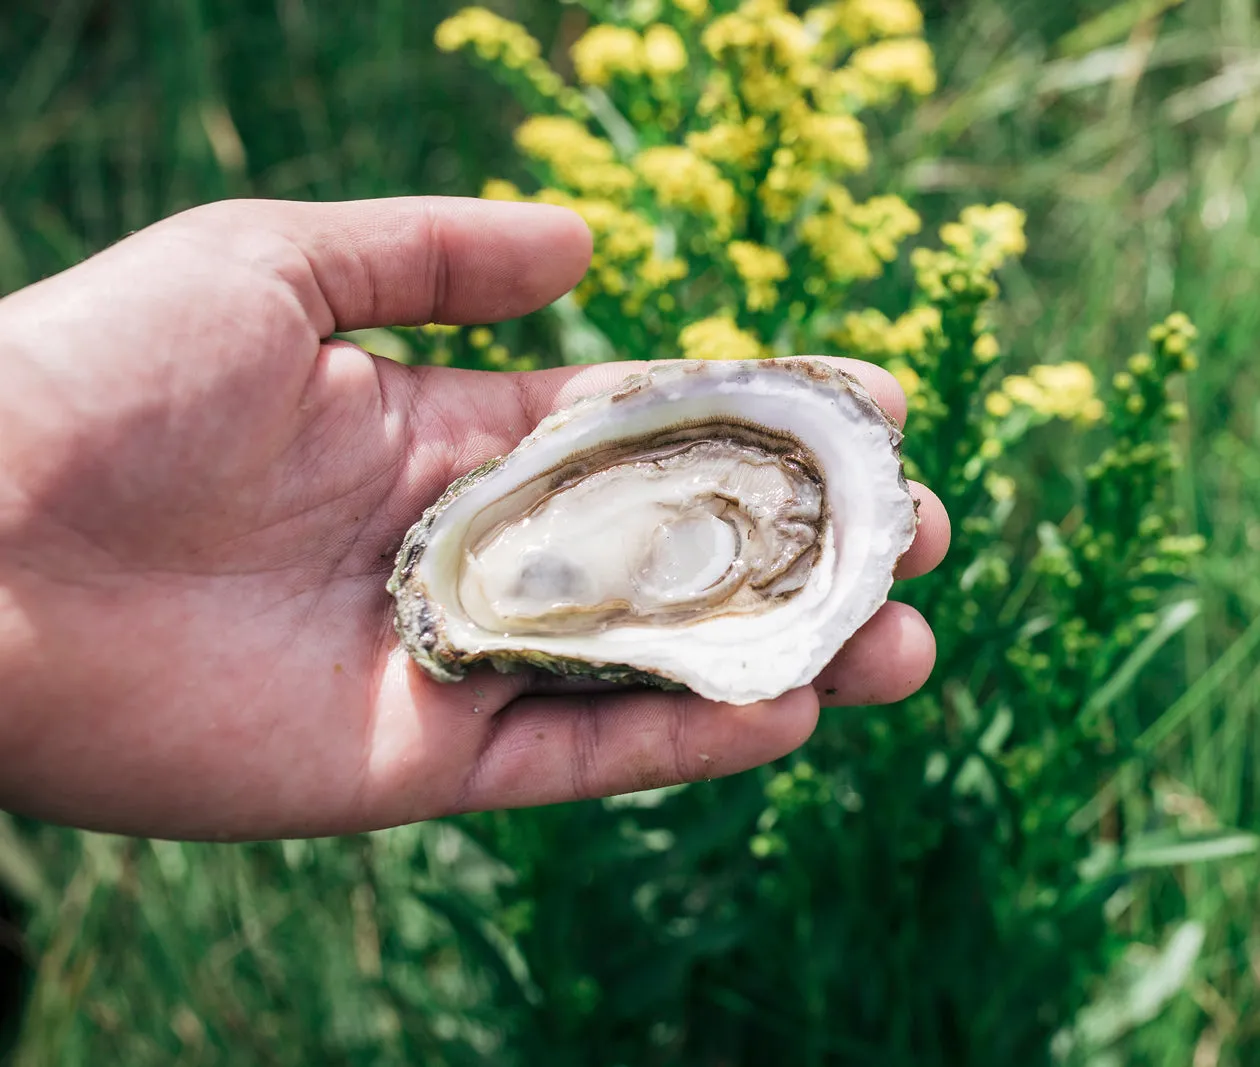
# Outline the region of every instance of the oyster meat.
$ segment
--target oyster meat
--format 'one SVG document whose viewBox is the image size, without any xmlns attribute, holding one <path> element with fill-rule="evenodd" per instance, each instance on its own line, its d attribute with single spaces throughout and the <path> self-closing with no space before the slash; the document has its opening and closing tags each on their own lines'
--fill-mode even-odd
<svg viewBox="0 0 1260 1067">
<path fill-rule="evenodd" d="M 808 684 L 887 599 L 897 561 L 913 541 L 917 515 L 899 461 L 900 432 L 857 381 L 819 360 L 777 360 L 663 363 L 547 418 L 512 453 L 482 466 L 454 483 L 407 534 L 388 587 L 396 600 L 396 629 L 412 657 L 435 679 L 455 682 L 480 661 L 503 670 L 533 667 L 615 681 L 643 681 L 685 687 L 709 699 L 744 705 Z"/>
</svg>

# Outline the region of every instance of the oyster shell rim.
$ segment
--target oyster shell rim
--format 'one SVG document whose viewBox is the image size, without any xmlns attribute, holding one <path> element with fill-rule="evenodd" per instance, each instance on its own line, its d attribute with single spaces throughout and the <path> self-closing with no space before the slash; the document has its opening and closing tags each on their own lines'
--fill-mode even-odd
<svg viewBox="0 0 1260 1067">
<path fill-rule="evenodd" d="M 664 669 L 648 669 L 610 660 L 559 656 L 533 649 L 466 651 L 458 649 L 446 634 L 441 611 L 433 609 L 425 595 L 404 596 L 405 586 L 427 549 L 432 528 L 448 507 L 471 487 L 495 472 L 508 458 L 546 434 L 554 432 L 595 406 L 620 402 L 655 384 L 654 379 L 664 371 L 683 375 L 705 373 L 706 363 L 681 360 L 660 360 L 610 386 L 580 398 L 549 414 L 509 452 L 493 457 L 455 479 L 408 530 L 395 557 L 395 566 L 385 587 L 394 599 L 394 629 L 408 654 L 429 675 L 440 682 L 455 683 L 465 679 L 473 668 L 486 664 L 504 675 L 534 669 L 560 676 L 591 678 L 616 684 L 695 692 L 690 686 Z M 871 422 L 885 429 L 896 465 L 898 488 L 910 499 L 912 526 L 903 548 L 893 558 L 889 590 L 881 597 L 869 617 L 854 630 L 856 634 L 888 600 L 897 565 L 913 544 L 919 523 L 919 502 L 910 492 L 901 450 L 905 432 L 856 377 L 841 368 L 807 355 L 740 361 L 725 361 L 720 365 L 729 370 L 740 365 L 802 375 L 817 382 L 840 381 Z M 852 640 L 853 633 L 840 644 L 840 648 Z"/>
</svg>

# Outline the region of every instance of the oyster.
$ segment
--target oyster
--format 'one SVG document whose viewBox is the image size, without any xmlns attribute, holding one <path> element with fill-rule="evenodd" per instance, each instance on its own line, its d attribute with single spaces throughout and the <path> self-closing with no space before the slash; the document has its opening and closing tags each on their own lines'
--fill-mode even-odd
<svg viewBox="0 0 1260 1067">
<path fill-rule="evenodd" d="M 545 419 L 515 450 L 456 481 L 407 534 L 388 586 L 396 601 L 396 628 L 408 652 L 435 679 L 454 682 L 480 661 L 505 671 L 527 666 L 615 681 L 643 681 L 685 687 L 709 699 L 744 705 L 808 684 L 887 598 L 897 561 L 913 541 L 917 514 L 899 462 L 900 432 L 858 382 L 819 360 L 665 362 Z"/>
</svg>

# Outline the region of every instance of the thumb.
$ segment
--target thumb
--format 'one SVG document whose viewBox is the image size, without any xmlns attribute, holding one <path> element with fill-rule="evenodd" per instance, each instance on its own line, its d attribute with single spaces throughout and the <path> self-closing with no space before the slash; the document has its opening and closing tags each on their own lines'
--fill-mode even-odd
<svg viewBox="0 0 1260 1067">
<path fill-rule="evenodd" d="M 179 217 L 183 224 L 211 225 L 223 234 L 271 232 L 299 250 L 310 269 L 287 272 L 303 304 L 315 315 L 321 335 L 370 327 L 437 322 L 460 324 L 498 321 L 527 314 L 557 299 L 580 281 L 589 263 L 593 240 L 583 220 L 573 212 L 549 205 L 438 197 L 409 197 L 328 204 L 254 200 L 225 201 L 192 210 Z"/>
</svg>

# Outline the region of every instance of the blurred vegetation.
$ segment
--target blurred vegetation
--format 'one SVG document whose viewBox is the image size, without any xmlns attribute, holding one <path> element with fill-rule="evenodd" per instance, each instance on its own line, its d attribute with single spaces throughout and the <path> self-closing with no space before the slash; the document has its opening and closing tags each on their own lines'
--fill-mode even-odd
<svg viewBox="0 0 1260 1067">
<path fill-rule="evenodd" d="M 761 1063 L 1008 1064 L 1013 1061 L 1242 1067 L 1260 1061 L 1260 879 L 1256 720 L 1260 690 L 1260 458 L 1260 374 L 1252 349 L 1260 307 L 1248 294 L 1260 261 L 1255 124 L 1260 115 L 1260 18 L 1250 0 L 944 0 L 922 4 L 940 78 L 937 92 L 918 104 L 864 117 L 873 160 L 862 193 L 897 193 L 925 219 L 925 237 L 971 202 L 1011 201 L 1027 212 L 1028 253 L 1002 270 L 1003 303 L 989 312 L 1007 372 L 1081 362 L 1105 383 L 1140 350 L 1164 359 L 1167 334 L 1147 349 L 1147 326 L 1181 309 L 1199 326 L 1200 369 L 1158 384 L 1159 404 L 1184 403 L 1189 416 L 1170 431 L 1183 465 L 1158 481 L 1172 496 L 1157 507 L 1208 541 L 1192 594 L 1167 602 L 1152 631 L 1105 668 L 983 688 L 1006 631 L 976 642 L 972 677 L 967 635 L 949 635 L 950 654 L 922 699 L 897 709 L 834 711 L 800 758 L 735 779 L 612 801 L 461 819 L 344 840 L 216 847 L 111 839 L 0 818 L 0 958 L 27 963 L 0 1045 L 14 1064 Z M 43 276 L 182 206 L 227 195 L 341 198 L 420 191 L 476 194 L 490 176 L 528 181 L 510 136 L 526 112 L 471 63 L 433 48 L 433 30 L 458 4 L 109 0 L 9 0 L 0 28 L 0 292 Z M 968 579 L 978 544 L 1003 549 L 1017 584 L 1033 555 L 1078 530 L 1083 478 L 1107 440 L 1048 425 L 1007 458 L 1020 503 L 995 533 L 966 528 L 940 577 L 907 592 L 933 611 Z M 577 6 L 522 2 L 499 9 L 527 22 L 558 68 L 588 20 Z M 906 309 L 914 282 L 901 260 L 861 295 L 893 317 Z M 936 484 L 950 476 L 948 424 L 921 410 L 917 427 L 942 450 L 917 452 Z M 1041 746 L 1059 761 L 1053 778 L 1011 773 L 1010 752 L 1034 757 Z M 1110 730 L 1108 752 L 1077 728 L 1091 716 Z"/>
</svg>

